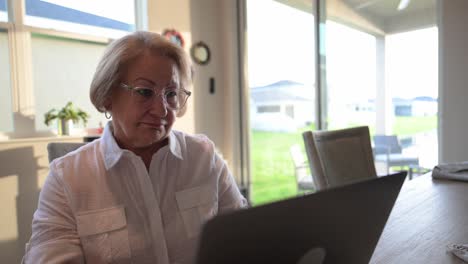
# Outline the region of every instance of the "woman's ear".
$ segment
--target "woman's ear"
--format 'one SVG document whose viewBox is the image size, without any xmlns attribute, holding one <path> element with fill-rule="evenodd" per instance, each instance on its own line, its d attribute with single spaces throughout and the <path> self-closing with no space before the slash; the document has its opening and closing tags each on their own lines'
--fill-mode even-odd
<svg viewBox="0 0 468 264">
<path fill-rule="evenodd" d="M 112 102 L 115 96 L 114 91 L 114 86 L 112 86 L 110 93 L 106 94 L 108 95 L 106 96 L 103 104 L 105 111 L 110 112 L 112 111 Z"/>
<path fill-rule="evenodd" d="M 104 103 L 104 107 L 105 111 L 109 111 L 109 113 L 112 109 L 112 105 L 111 100 L 112 102 L 111 98 L 107 98 Z"/>
</svg>

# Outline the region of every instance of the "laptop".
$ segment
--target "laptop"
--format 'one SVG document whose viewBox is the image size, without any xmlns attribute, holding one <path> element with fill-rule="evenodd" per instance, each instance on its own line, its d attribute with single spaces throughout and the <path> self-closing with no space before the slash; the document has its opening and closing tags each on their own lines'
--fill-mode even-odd
<svg viewBox="0 0 468 264">
<path fill-rule="evenodd" d="M 372 255 L 398 195 L 406 176 L 406 171 L 387 176 L 361 181 L 351 184 L 315 193 L 218 216 L 208 221 L 203 227 L 197 259 L 197 264 L 264 263 L 286 264 L 343 263 L 368 263 Z"/>
</svg>

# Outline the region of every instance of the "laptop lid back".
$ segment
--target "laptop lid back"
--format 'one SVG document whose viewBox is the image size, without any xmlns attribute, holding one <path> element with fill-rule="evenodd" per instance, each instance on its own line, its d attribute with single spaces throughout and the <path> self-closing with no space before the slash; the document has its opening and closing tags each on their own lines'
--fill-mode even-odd
<svg viewBox="0 0 468 264">
<path fill-rule="evenodd" d="M 307 258 L 314 259 L 320 259 L 324 257 L 323 263 L 368 263 L 379 239 L 406 176 L 406 172 L 368 180 L 311 194 L 265 205 L 218 216 L 207 222 L 203 228 L 197 260 L 198 264 L 223 263 L 273 263 L 282 264 L 307 263 Z"/>
</svg>

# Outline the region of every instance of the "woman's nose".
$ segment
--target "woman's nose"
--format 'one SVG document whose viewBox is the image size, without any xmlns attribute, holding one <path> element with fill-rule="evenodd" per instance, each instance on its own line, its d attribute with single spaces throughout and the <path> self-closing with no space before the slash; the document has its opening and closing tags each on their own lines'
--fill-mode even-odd
<svg viewBox="0 0 468 264">
<path fill-rule="evenodd" d="M 160 117 L 164 117 L 167 116 L 168 113 L 167 104 L 164 99 L 163 96 L 154 96 L 151 106 L 150 113 L 154 114 Z"/>
</svg>

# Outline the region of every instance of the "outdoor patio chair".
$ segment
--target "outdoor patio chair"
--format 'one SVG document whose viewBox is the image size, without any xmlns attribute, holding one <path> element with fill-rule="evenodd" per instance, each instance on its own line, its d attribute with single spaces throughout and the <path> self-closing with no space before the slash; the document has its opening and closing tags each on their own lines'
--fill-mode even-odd
<svg viewBox="0 0 468 264">
<path fill-rule="evenodd" d="M 419 157 L 412 155 L 403 154 L 401 145 L 396 135 L 376 135 L 373 137 L 374 143 L 374 158 L 376 162 L 381 162 L 385 164 L 388 175 L 391 167 L 401 167 L 399 168 L 408 167 L 408 178 L 412 179 L 413 174 L 413 170 L 419 169 Z"/>
<path fill-rule="evenodd" d="M 369 130 L 367 126 L 363 126 L 332 131 L 307 131 L 303 133 L 306 151 L 314 183 L 317 190 L 322 190 L 331 187 L 347 184 L 363 179 L 377 177 L 371 146 Z"/>
<path fill-rule="evenodd" d="M 314 182 L 311 175 L 308 170 L 309 170 L 308 162 L 306 158 L 303 154 L 299 145 L 295 144 L 290 147 L 290 153 L 294 164 L 295 176 L 298 192 L 303 193 L 311 192 L 315 190 Z"/>
</svg>

